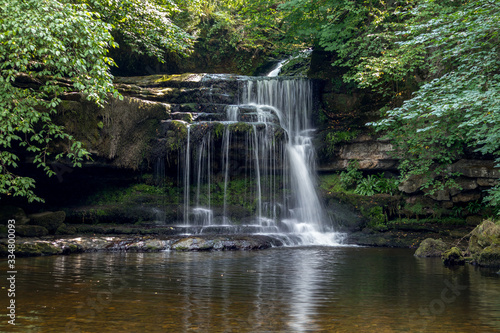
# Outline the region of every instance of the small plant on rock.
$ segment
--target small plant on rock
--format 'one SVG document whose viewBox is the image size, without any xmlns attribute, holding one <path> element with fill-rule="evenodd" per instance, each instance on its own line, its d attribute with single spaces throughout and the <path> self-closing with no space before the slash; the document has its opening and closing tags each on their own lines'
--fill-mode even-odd
<svg viewBox="0 0 500 333">
<path fill-rule="evenodd" d="M 340 175 L 340 180 L 341 184 L 344 189 L 347 189 L 355 185 L 361 180 L 363 176 L 361 171 L 359 169 L 358 171 L 359 165 L 360 164 L 356 161 L 351 161 L 348 166 L 346 172 L 341 172 Z"/>
</svg>

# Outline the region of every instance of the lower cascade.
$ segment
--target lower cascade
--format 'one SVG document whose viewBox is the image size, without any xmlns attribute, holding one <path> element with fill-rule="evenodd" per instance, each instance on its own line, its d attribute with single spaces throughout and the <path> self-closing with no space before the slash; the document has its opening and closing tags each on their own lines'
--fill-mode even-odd
<svg viewBox="0 0 500 333">
<path fill-rule="evenodd" d="M 183 185 L 182 206 L 182 225 L 188 234 L 223 233 L 238 233 L 267 234 L 278 238 L 288 245 L 337 245 L 343 242 L 343 234 L 334 231 L 329 218 L 324 211 L 316 191 L 315 174 L 315 155 L 312 139 L 313 86 L 311 81 L 306 79 L 260 78 L 239 77 L 234 104 L 219 104 L 211 107 L 211 112 L 196 113 L 190 123 L 179 120 L 170 120 L 170 125 L 182 123 L 186 128 L 186 141 L 179 155 L 179 180 Z"/>
</svg>

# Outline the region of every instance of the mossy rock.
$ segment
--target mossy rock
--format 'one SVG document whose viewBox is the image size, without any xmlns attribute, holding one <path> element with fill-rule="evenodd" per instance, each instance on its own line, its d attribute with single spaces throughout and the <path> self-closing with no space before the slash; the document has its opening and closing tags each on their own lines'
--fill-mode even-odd
<svg viewBox="0 0 500 333">
<path fill-rule="evenodd" d="M 476 262 L 479 266 L 488 267 L 500 267 L 500 245 L 496 244 L 487 247 L 481 252 L 476 256 Z"/>
<path fill-rule="evenodd" d="M 73 226 L 67 226 L 67 225 L 63 223 L 57 229 L 55 233 L 57 235 L 72 235 L 76 234 L 77 231 L 75 227 Z"/>
<path fill-rule="evenodd" d="M 68 243 L 64 245 L 62 249 L 62 254 L 83 253 L 84 251 L 83 247 L 79 244 L 76 244 Z"/>
<path fill-rule="evenodd" d="M 427 238 L 421 242 L 419 247 L 416 251 L 414 255 L 418 257 L 438 257 L 442 256 L 445 251 L 449 248 L 441 239 L 437 239 Z"/>
<path fill-rule="evenodd" d="M 486 220 L 472 231 L 471 236 L 469 240 L 469 245 L 468 250 L 476 261 L 479 260 L 479 256 L 483 251 L 485 249 L 493 245 L 500 246 L 500 225 L 493 222 L 494 221 Z"/>
<path fill-rule="evenodd" d="M 465 260 L 460 249 L 456 247 L 452 247 L 451 249 L 443 253 L 441 259 L 442 257 L 443 263 L 446 266 L 464 265 L 465 264 Z"/>
<path fill-rule="evenodd" d="M 29 225 L 36 225 L 44 227 L 50 232 L 48 233 L 54 233 L 63 223 L 66 217 L 65 211 L 58 211 L 56 212 L 46 212 L 35 214 L 29 216 L 31 220 Z"/>
<path fill-rule="evenodd" d="M 35 225 L 22 225 L 16 227 L 16 233 L 18 236 L 25 237 L 40 237 L 45 236 L 49 234 L 49 232 L 46 227 Z"/>
<path fill-rule="evenodd" d="M 62 254 L 63 250 L 58 247 L 46 242 L 36 242 L 34 243 L 18 243 L 16 246 L 16 255 L 21 256 L 34 256 L 49 255 Z"/>
<path fill-rule="evenodd" d="M 191 237 L 189 238 L 185 238 L 181 239 L 172 245 L 172 249 L 179 251 L 207 251 L 213 249 L 213 241 L 207 240 L 197 237 Z"/>
</svg>

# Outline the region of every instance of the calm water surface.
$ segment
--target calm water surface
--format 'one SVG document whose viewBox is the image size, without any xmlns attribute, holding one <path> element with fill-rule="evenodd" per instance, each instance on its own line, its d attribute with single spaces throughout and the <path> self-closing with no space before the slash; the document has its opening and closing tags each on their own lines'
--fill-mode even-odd
<svg viewBox="0 0 500 333">
<path fill-rule="evenodd" d="M 91 253 L 67 256 L 56 256 L 18 259 L 16 288 L 17 324 L 15 328 L 6 324 L 5 309 L 1 315 L 0 331 L 37 332 L 393 332 L 500 332 L 500 276 L 491 270 L 480 270 L 471 266 L 449 269 L 443 267 L 440 260 L 414 258 L 412 250 L 398 249 L 342 247 L 332 248 L 317 247 L 313 248 L 285 248 L 251 252 L 147 253 Z M 2 289 L 2 305 L 6 305 L 6 290 Z M 7 272 L 6 262 L 1 261 L 0 268 Z"/>
</svg>

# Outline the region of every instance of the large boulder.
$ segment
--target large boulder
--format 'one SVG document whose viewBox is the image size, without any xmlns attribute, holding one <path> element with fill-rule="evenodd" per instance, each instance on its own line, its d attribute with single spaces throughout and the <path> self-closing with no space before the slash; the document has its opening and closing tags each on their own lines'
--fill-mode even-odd
<svg viewBox="0 0 500 333">
<path fill-rule="evenodd" d="M 492 245 L 487 247 L 477 255 L 477 257 L 476 261 L 480 266 L 489 267 L 500 267 L 500 245 L 498 244 L 494 244 Z"/>
<path fill-rule="evenodd" d="M 444 243 L 441 239 L 436 239 L 428 238 L 423 240 L 414 255 L 418 257 L 440 257 L 445 251 L 449 249 L 449 246 Z"/>
<path fill-rule="evenodd" d="M 469 240 L 469 246 L 468 250 L 477 265 L 488 267 L 500 267 L 500 222 L 496 223 L 490 220 L 486 220 L 474 229 Z"/>
<path fill-rule="evenodd" d="M 25 237 L 40 237 L 48 235 L 49 232 L 45 227 L 36 225 L 22 225 L 16 227 L 16 233 L 18 236 Z"/>
</svg>

